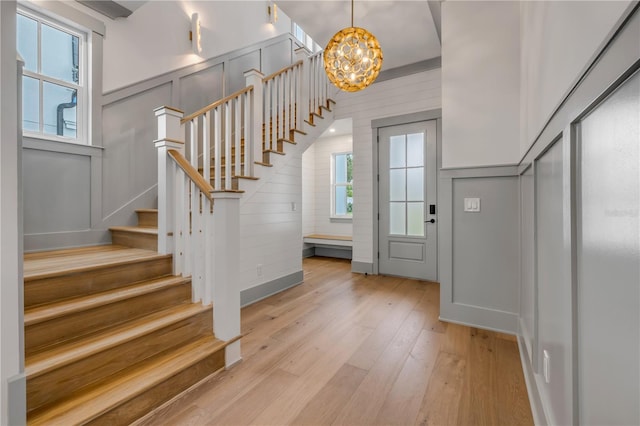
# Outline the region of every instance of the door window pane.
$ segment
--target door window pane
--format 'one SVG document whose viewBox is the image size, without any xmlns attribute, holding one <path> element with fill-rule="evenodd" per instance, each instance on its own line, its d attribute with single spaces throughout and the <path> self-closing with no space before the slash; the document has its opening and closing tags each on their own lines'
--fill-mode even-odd
<svg viewBox="0 0 640 426">
<path fill-rule="evenodd" d="M 78 37 L 72 35 L 49 26 L 43 23 L 41 28 L 42 34 L 42 74 L 64 81 L 71 83 L 78 83 L 79 58 L 78 43 Z"/>
<path fill-rule="evenodd" d="M 405 190 L 406 186 L 405 169 L 390 170 L 389 178 L 390 176 L 389 199 L 391 201 L 406 201 L 406 195 Z"/>
<path fill-rule="evenodd" d="M 390 151 L 390 168 L 406 167 L 406 149 L 405 138 L 404 134 L 399 136 L 392 136 L 390 139 L 390 143 L 389 147 Z"/>
<path fill-rule="evenodd" d="M 424 202 L 419 202 L 417 203 L 407 203 L 407 220 L 408 224 L 407 229 L 407 235 L 414 236 L 424 236 Z"/>
<path fill-rule="evenodd" d="M 23 93 L 23 105 L 22 109 L 23 123 L 23 130 L 37 132 L 39 131 L 39 81 L 33 78 L 23 76 L 23 85 L 22 89 Z"/>
<path fill-rule="evenodd" d="M 405 204 L 404 202 L 398 203 L 391 202 L 389 205 L 389 233 L 396 235 L 406 235 L 406 215 Z"/>
<path fill-rule="evenodd" d="M 424 133 L 419 133 L 415 134 L 407 134 L 407 167 L 420 167 L 424 165 Z"/>
<path fill-rule="evenodd" d="M 418 168 L 411 168 L 406 170 L 407 176 L 407 201 L 424 201 L 424 170 L 423 166 Z"/>
<path fill-rule="evenodd" d="M 76 138 L 77 111 L 77 92 L 73 89 L 51 83 L 43 82 L 43 133 L 48 134 Z"/>
<path fill-rule="evenodd" d="M 37 21 L 19 14 L 17 16 L 17 48 L 18 52 L 25 62 L 24 69 L 28 71 L 37 72 L 38 65 L 37 60 L 38 38 L 38 26 Z"/>
</svg>

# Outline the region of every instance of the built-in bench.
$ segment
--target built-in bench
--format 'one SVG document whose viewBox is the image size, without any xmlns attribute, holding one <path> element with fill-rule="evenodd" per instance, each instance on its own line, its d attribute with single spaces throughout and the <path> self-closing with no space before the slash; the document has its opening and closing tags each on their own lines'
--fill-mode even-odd
<svg viewBox="0 0 640 426">
<path fill-rule="evenodd" d="M 303 257 L 319 256 L 340 258 L 347 259 L 352 259 L 352 250 L 353 242 L 351 236 L 341 236 L 321 234 L 311 234 L 303 237 Z"/>
</svg>

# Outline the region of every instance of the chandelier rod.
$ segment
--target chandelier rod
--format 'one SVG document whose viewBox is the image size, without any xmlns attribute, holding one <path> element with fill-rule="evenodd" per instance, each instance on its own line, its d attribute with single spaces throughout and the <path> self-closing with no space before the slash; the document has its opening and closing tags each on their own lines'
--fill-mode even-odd
<svg viewBox="0 0 640 426">
<path fill-rule="evenodd" d="M 354 0 L 351 0 L 351 27 L 354 27 Z"/>
</svg>

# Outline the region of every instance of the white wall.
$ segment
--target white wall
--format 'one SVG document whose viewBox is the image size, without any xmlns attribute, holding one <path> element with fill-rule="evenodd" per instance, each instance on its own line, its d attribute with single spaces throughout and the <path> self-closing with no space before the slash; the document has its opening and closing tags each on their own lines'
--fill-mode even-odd
<svg viewBox="0 0 640 426">
<path fill-rule="evenodd" d="M 333 235 L 352 236 L 353 232 L 352 222 L 336 221 L 332 222 L 330 218 L 331 214 L 331 170 L 332 154 L 339 153 L 352 152 L 352 135 L 343 135 L 341 136 L 320 138 L 312 145 L 313 151 L 308 150 L 303 154 L 303 228 L 309 229 L 308 233 L 303 230 L 304 235 L 310 233 Z M 312 156 L 313 165 L 308 168 L 304 167 L 305 162 L 309 163 Z M 313 198 L 313 201 L 305 201 L 305 198 Z M 308 210 L 304 208 L 309 203 Z"/>
<path fill-rule="evenodd" d="M 268 1 L 148 1 L 126 19 L 111 20 L 99 14 L 91 13 L 106 23 L 106 37 L 104 43 L 104 91 L 108 92 L 157 75 L 211 58 L 291 31 L 291 21 L 280 9 L 278 13 L 278 21 L 275 25 L 269 24 L 267 10 Z M 191 14 L 199 13 L 202 31 L 202 53 L 198 56 L 192 51 L 189 36 L 191 25 Z"/>
<path fill-rule="evenodd" d="M 240 250 L 240 280 L 243 290 L 284 277 L 302 270 L 302 216 L 301 212 L 302 198 L 302 153 L 295 153 L 286 155 L 288 163 L 278 171 L 249 199 L 241 205 L 240 231 L 241 235 Z M 292 203 L 296 203 L 296 210 L 292 211 Z M 258 265 L 261 265 L 261 276 L 258 272 Z"/>
<path fill-rule="evenodd" d="M 311 144 L 303 154 L 302 157 L 302 232 L 303 236 L 315 233 L 315 154 L 315 150 L 316 144 Z"/>
<path fill-rule="evenodd" d="M 520 85 L 522 122 L 520 138 L 520 155 L 524 155 L 553 112 L 600 50 L 604 42 L 631 2 L 630 0 L 618 1 L 607 0 L 603 1 L 530 1 L 520 2 L 521 12 L 521 66 L 522 72 Z M 452 4 L 446 3 L 446 8 Z"/>
<path fill-rule="evenodd" d="M 352 118 L 353 122 L 354 186 L 353 239 L 353 261 L 372 264 L 373 260 L 373 166 L 372 162 L 373 145 L 371 120 L 437 109 L 441 108 L 440 68 L 374 84 L 361 92 L 351 93 L 340 93 L 336 98 L 335 119 Z"/>
<path fill-rule="evenodd" d="M 519 77 L 519 2 L 454 1 L 442 3 L 442 107 L 443 111 L 442 166 L 446 168 L 516 164 L 519 160 Z"/>
<path fill-rule="evenodd" d="M 15 21 L 16 5 L 15 1 L 1 1 L 0 6 L 0 196 L 0 375 L 0 424 L 14 424 L 18 421 L 25 421 L 14 416 L 24 409 L 25 395 L 16 393 L 16 388 L 10 385 L 24 369 L 23 353 L 21 340 L 22 330 L 22 248 L 20 231 L 19 208 L 20 193 L 19 188 L 19 157 L 17 97 L 16 25 Z"/>
</svg>

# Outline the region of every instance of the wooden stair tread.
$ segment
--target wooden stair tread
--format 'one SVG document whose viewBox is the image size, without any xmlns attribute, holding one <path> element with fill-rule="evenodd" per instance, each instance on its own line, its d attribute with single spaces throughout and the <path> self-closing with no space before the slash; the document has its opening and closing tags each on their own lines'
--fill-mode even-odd
<svg viewBox="0 0 640 426">
<path fill-rule="evenodd" d="M 295 145 L 298 144 L 295 141 L 284 138 L 281 138 L 276 141 L 280 142 L 284 142 Z"/>
<path fill-rule="evenodd" d="M 24 325 L 28 326 L 49 320 L 57 317 L 87 310 L 100 306 L 135 297 L 150 293 L 165 288 L 183 284 L 190 281 L 188 278 L 177 276 L 168 276 L 135 284 L 125 287 L 118 288 L 95 294 L 61 301 L 39 306 L 26 310 L 24 316 Z"/>
<path fill-rule="evenodd" d="M 36 377 L 52 370 L 79 360 L 134 339 L 174 323 L 210 309 L 212 306 L 203 306 L 199 304 L 186 304 L 172 307 L 112 328 L 104 332 L 45 351 L 36 354 L 26 359 L 25 373 L 27 378 Z"/>
<path fill-rule="evenodd" d="M 158 209 L 137 209 L 134 211 L 138 212 L 143 213 L 157 213 L 158 211 Z"/>
<path fill-rule="evenodd" d="M 266 149 L 262 151 L 264 152 L 262 153 L 272 153 L 282 155 L 286 155 L 286 153 L 275 150 L 270 149 Z"/>
<path fill-rule="evenodd" d="M 267 167 L 273 167 L 273 165 L 272 164 L 263 162 L 255 161 L 254 163 L 258 165 L 261 165 Z"/>
<path fill-rule="evenodd" d="M 155 251 L 114 245 L 107 245 L 76 249 L 72 249 L 26 254 L 24 258 L 24 278 L 25 282 L 46 278 L 71 274 L 88 271 L 98 268 L 137 263 L 141 261 L 162 258 L 170 258 L 172 255 L 162 255 Z"/>
<path fill-rule="evenodd" d="M 291 131 L 304 135 L 307 135 L 307 133 L 302 130 L 296 129 L 291 129 Z"/>
<path fill-rule="evenodd" d="M 224 348 L 227 344 L 211 336 L 206 336 L 184 346 L 155 357 L 113 376 L 106 382 L 91 389 L 85 390 L 48 409 L 37 410 L 29 420 L 29 425 L 52 424 L 68 425 L 84 423 L 91 420 L 143 392 L 156 386 L 179 372 L 203 359 Z"/>
<path fill-rule="evenodd" d="M 133 233 L 137 233 L 153 235 L 158 235 L 158 229 L 149 227 L 131 226 L 114 226 L 109 228 L 110 231 L 129 232 Z"/>
</svg>

